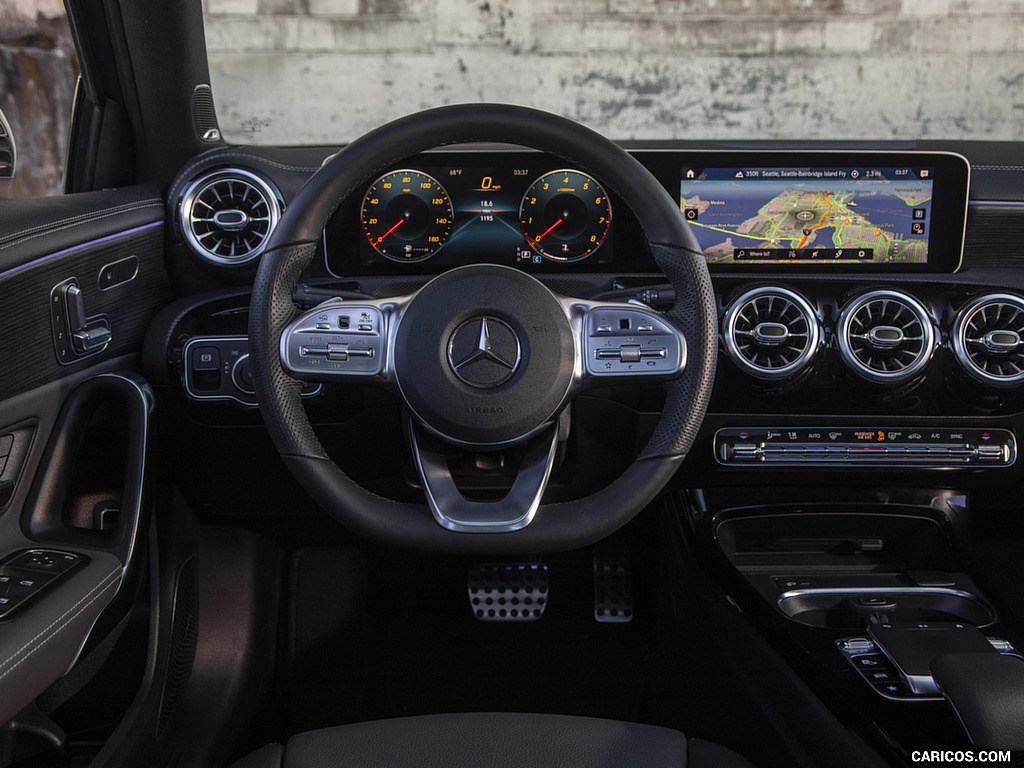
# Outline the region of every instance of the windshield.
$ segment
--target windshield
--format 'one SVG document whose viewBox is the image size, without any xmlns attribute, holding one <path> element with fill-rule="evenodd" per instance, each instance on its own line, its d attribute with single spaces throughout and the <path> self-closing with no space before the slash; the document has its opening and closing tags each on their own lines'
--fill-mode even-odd
<svg viewBox="0 0 1024 768">
<path fill-rule="evenodd" d="M 574 118 L 615 139 L 1024 139 L 1024 39 L 1019 4 L 984 0 L 647 0 L 440 0 L 205 0 L 205 17 L 213 90 L 222 131 L 230 141 L 282 145 L 336 144 L 346 142 L 389 119 L 428 107 L 467 101 L 499 101 L 537 107 Z"/>
</svg>

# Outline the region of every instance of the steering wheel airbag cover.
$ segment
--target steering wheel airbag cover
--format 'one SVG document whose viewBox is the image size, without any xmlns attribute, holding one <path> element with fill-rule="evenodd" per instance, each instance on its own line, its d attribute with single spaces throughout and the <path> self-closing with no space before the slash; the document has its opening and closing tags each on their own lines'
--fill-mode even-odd
<svg viewBox="0 0 1024 768">
<path fill-rule="evenodd" d="M 530 276 L 510 268 L 482 265 L 451 270 L 431 281 L 418 293 L 404 313 L 396 333 L 394 368 L 401 392 L 411 412 L 434 433 L 465 445 L 499 445 L 523 439 L 557 417 L 574 376 L 575 343 L 569 321 L 560 303 L 548 289 Z M 496 386 L 474 385 L 461 380 L 454 366 L 471 357 L 472 348 L 482 347 L 475 338 L 460 340 L 454 361 L 447 350 L 457 330 L 466 329 L 459 336 L 478 335 L 481 320 L 490 323 L 492 335 L 511 332 L 520 341 L 516 356 L 507 349 L 495 349 L 500 362 L 480 361 L 476 366 L 510 367 L 510 378 Z"/>
</svg>

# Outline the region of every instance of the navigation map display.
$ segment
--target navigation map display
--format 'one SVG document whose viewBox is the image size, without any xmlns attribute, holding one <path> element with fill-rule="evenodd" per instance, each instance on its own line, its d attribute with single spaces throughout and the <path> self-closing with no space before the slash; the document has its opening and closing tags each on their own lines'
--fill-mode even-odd
<svg viewBox="0 0 1024 768">
<path fill-rule="evenodd" d="M 836 159 L 819 155 L 814 164 L 798 162 L 805 158 L 791 157 L 792 165 L 734 162 L 741 157 L 731 156 L 729 165 L 683 166 L 680 187 L 680 209 L 690 225 L 710 265 L 836 265 L 842 267 L 927 268 L 939 249 L 945 262 L 949 262 L 949 221 L 938 222 L 938 217 L 947 217 L 951 202 L 948 188 L 937 206 L 936 199 L 948 161 L 935 155 L 875 156 L 867 159 L 845 154 L 842 159 L 888 161 L 862 164 L 825 165 L 820 162 Z M 952 272 L 959 260 L 966 193 L 965 182 L 961 197 L 961 221 Z M 774 163 L 786 163 L 787 157 L 776 155 Z"/>
</svg>

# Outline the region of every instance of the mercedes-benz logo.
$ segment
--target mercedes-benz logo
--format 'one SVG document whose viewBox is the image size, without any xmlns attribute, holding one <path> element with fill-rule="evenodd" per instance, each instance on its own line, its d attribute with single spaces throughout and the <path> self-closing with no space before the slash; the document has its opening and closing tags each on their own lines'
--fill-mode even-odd
<svg viewBox="0 0 1024 768">
<path fill-rule="evenodd" d="M 459 379 L 468 385 L 479 388 L 493 388 L 509 380 L 515 372 L 520 362 L 520 342 L 512 328 L 504 322 L 491 316 L 477 316 L 463 323 L 453 332 L 448 345 L 448 360 L 452 370 Z"/>
</svg>

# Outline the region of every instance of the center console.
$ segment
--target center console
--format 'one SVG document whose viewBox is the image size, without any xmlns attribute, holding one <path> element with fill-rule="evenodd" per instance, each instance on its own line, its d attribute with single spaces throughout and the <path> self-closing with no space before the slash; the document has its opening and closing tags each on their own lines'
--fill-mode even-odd
<svg viewBox="0 0 1024 768">
<path fill-rule="evenodd" d="M 807 153 L 711 152 L 690 157 L 680 170 L 679 199 L 711 269 L 720 307 L 721 355 L 701 454 L 691 465 L 681 512 L 703 557 L 738 606 L 831 707 L 845 712 L 877 744 L 907 763 L 914 749 L 1020 749 L 1024 744 L 1000 712 L 1024 712 L 1012 695 L 988 695 L 984 675 L 1015 680 L 1024 670 L 1024 635 L 1003 582 L 991 574 L 975 545 L 979 527 L 998 540 L 997 518 L 1014 505 L 1005 495 L 1016 484 L 1017 434 L 1024 425 L 1024 298 L 1019 291 L 961 267 L 970 170 L 959 156 L 906 153 Z"/>
<path fill-rule="evenodd" d="M 989 701 L 985 692 L 968 687 L 953 696 L 946 686 L 965 685 L 959 677 L 954 684 L 932 669 L 952 664 L 955 670 L 985 653 L 1011 678 L 1024 668 L 1020 627 L 971 555 L 969 518 L 976 513 L 976 492 L 928 487 L 915 469 L 909 477 L 922 484 L 917 488 L 870 484 L 871 472 L 858 471 L 861 488 L 826 463 L 801 464 L 802 457 L 787 468 L 783 463 L 757 472 L 757 478 L 784 473 L 787 485 L 715 486 L 685 493 L 683 512 L 700 547 L 733 600 L 825 700 L 860 722 L 867 736 L 883 740 L 906 759 L 912 750 L 938 747 L 1020 749 L 1024 744 L 1004 730 L 994 737 L 982 737 L 962 726 L 961 708 L 976 714 Z M 720 464 L 734 469 L 731 474 L 757 471 L 754 461 Z M 814 486 L 815 474 L 835 484 Z M 874 475 L 891 480 L 888 470 L 879 469 Z M 1017 705 L 1007 698 L 995 710 Z M 797 484 L 793 471 L 805 472 Z"/>
</svg>

